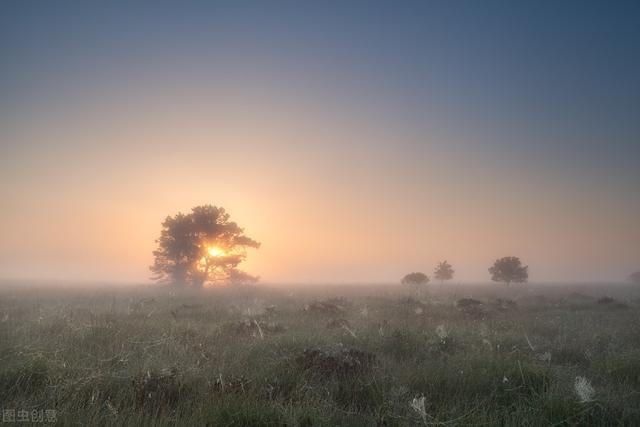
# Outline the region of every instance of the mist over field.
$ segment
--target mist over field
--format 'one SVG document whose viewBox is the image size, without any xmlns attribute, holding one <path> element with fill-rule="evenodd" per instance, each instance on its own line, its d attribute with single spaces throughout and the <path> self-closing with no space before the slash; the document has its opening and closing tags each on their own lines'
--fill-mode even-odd
<svg viewBox="0 0 640 427">
<path fill-rule="evenodd" d="M 635 285 L 529 285 L 522 287 L 455 285 L 418 289 L 396 286 L 293 287 L 245 286 L 201 290 L 160 287 L 33 287 L 5 283 L 0 290 L 0 352 L 2 359 L 0 394 L 4 408 L 27 408 L 29 418 L 48 411 L 49 422 L 65 425 L 81 422 L 94 425 L 427 425 L 446 422 L 456 425 L 635 425 L 640 418 L 637 388 L 640 384 L 639 345 L 636 332 L 640 324 L 640 289 Z"/>
<path fill-rule="evenodd" d="M 84 2 L 41 2 L 0 1 L 0 405 L 2 424 L 128 426 L 640 426 L 640 143 L 640 6 L 631 2 L 462 1 L 304 2 L 282 1 Z"/>
</svg>

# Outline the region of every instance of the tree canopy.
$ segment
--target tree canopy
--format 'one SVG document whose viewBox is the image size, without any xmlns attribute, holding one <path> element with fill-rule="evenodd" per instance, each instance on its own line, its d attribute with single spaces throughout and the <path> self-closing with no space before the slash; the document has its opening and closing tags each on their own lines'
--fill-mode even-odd
<svg viewBox="0 0 640 427">
<path fill-rule="evenodd" d="M 238 265 L 246 259 L 246 248 L 259 248 L 259 243 L 244 234 L 244 230 L 231 220 L 229 215 L 223 208 L 210 205 L 194 207 L 189 214 L 178 213 L 167 217 L 162 224 L 161 236 L 156 240 L 158 247 L 153 253 L 155 262 L 150 268 L 154 275 L 153 280 L 181 286 L 201 287 L 207 284 L 240 283 L 254 283 L 258 279 L 237 269 Z"/>
<path fill-rule="evenodd" d="M 629 276 L 629 281 L 632 283 L 636 284 L 640 284 L 640 271 L 636 271 Z"/>
<path fill-rule="evenodd" d="M 454 271 L 451 265 L 446 260 L 442 262 L 439 262 L 434 271 L 434 277 L 441 282 L 447 281 L 452 279 L 454 275 Z"/>
<path fill-rule="evenodd" d="M 493 281 L 502 282 L 508 285 L 511 283 L 525 283 L 528 279 L 528 266 L 523 266 L 519 258 L 517 257 L 511 256 L 509 257 L 504 257 L 499 259 L 489 268 L 489 272 Z"/>
<path fill-rule="evenodd" d="M 429 282 L 429 278 L 426 274 L 419 272 L 413 272 L 405 275 L 401 282 L 404 285 L 425 285 Z"/>
</svg>

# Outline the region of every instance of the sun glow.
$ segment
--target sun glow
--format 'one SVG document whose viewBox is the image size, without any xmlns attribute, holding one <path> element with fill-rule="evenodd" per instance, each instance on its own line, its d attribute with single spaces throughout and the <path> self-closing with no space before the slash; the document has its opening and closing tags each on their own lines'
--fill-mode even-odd
<svg viewBox="0 0 640 427">
<path fill-rule="evenodd" d="M 207 249 L 209 255 L 213 257 L 220 257 L 225 255 L 225 252 L 219 248 L 218 247 L 214 247 L 212 246 Z"/>
</svg>

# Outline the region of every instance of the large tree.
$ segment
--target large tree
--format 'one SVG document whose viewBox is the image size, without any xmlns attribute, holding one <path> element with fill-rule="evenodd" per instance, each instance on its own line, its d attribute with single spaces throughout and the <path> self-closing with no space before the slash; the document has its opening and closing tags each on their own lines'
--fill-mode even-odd
<svg viewBox="0 0 640 427">
<path fill-rule="evenodd" d="M 158 247 L 153 253 L 155 258 L 154 263 L 150 268 L 154 275 L 153 279 L 159 281 L 181 286 L 201 287 L 207 284 L 238 283 L 255 282 L 256 278 L 238 270 L 238 265 L 246 259 L 246 248 L 258 248 L 260 244 L 244 234 L 244 230 L 230 220 L 230 216 L 223 208 L 210 205 L 195 206 L 189 214 L 180 213 L 166 218 L 162 224 L 162 231 L 157 241 Z"/>
<path fill-rule="evenodd" d="M 438 280 L 442 283 L 445 281 L 452 279 L 454 275 L 454 271 L 451 265 L 446 260 L 442 262 L 439 262 L 434 271 L 434 278 Z"/>
<path fill-rule="evenodd" d="M 640 284 L 640 271 L 639 271 L 632 273 L 629 277 L 629 281 L 632 283 L 636 284 Z"/>
<path fill-rule="evenodd" d="M 528 279 L 528 266 L 523 266 L 519 258 L 511 256 L 501 258 L 495 261 L 495 263 L 489 268 L 489 272 L 493 281 L 502 282 L 508 285 L 511 283 L 525 283 Z"/>
</svg>

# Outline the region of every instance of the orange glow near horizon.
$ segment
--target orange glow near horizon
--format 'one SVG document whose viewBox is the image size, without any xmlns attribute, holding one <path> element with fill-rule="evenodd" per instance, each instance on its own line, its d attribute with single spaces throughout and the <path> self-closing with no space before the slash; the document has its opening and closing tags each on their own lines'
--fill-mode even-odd
<svg viewBox="0 0 640 427">
<path fill-rule="evenodd" d="M 330 103 L 292 103 L 286 92 L 224 96 L 223 90 L 206 97 L 202 90 L 192 98 L 164 92 L 164 99 L 173 99 L 180 109 L 159 101 L 155 92 L 133 94 L 110 91 L 104 102 L 79 101 L 60 110 L 37 111 L 2 129 L 2 139 L 20 144 L 20 150 L 6 152 L 0 176 L 0 190 L 5 202 L 0 217 L 0 277 L 15 277 L 147 282 L 163 218 L 205 203 L 224 207 L 247 235 L 263 244 L 238 267 L 268 283 L 395 282 L 409 271 L 423 271 L 430 276 L 437 261 L 448 260 L 456 271 L 455 281 L 488 281 L 487 267 L 499 256 L 516 255 L 531 267 L 531 281 L 622 279 L 637 263 L 637 243 L 640 239 L 637 202 L 600 188 L 587 178 L 564 180 L 561 175 L 545 174 L 513 159 L 504 159 L 489 150 L 466 151 L 455 145 L 456 137 L 423 129 L 411 130 L 363 107 L 354 113 Z M 401 141 L 419 148 L 411 152 L 388 141 Z M 205 249 L 210 256 L 222 256 L 224 249 L 214 247 Z M 209 104 L 215 98 L 224 108 Z"/>
</svg>

